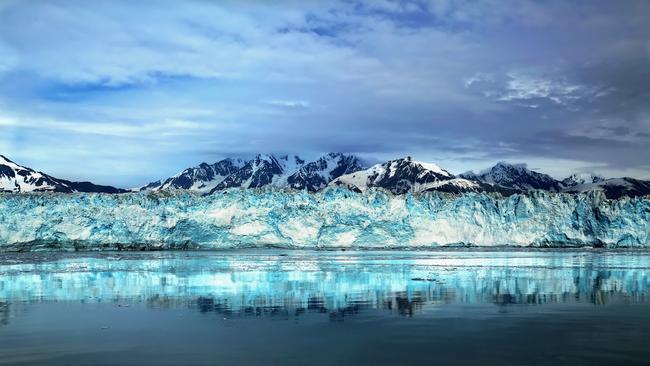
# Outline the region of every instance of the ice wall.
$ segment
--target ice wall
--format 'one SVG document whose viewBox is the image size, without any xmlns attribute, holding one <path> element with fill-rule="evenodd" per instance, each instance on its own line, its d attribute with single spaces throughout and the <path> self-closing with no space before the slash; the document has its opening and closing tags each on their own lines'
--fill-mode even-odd
<svg viewBox="0 0 650 366">
<path fill-rule="evenodd" d="M 485 194 L 452 195 L 441 193 L 395 196 L 387 192 L 372 190 L 362 194 L 339 188 L 328 189 L 315 194 L 281 189 L 266 188 L 257 190 L 233 189 L 205 197 L 186 192 L 139 193 L 119 195 L 91 194 L 0 194 L 0 248 L 5 251 L 51 249 L 159 249 L 192 248 L 209 249 L 271 246 L 293 248 L 416 248 L 449 245 L 578 246 L 582 245 L 616 247 L 650 246 L 650 198 L 624 198 L 608 201 L 600 191 L 577 195 L 542 192 L 507 197 Z"/>
</svg>

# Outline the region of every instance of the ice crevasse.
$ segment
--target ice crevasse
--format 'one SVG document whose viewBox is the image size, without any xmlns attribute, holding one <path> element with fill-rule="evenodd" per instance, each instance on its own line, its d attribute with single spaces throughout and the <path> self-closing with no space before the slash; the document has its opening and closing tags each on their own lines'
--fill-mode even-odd
<svg viewBox="0 0 650 366">
<path fill-rule="evenodd" d="M 560 194 L 536 191 L 529 194 L 504 197 L 498 194 L 472 193 L 457 195 L 435 192 L 413 195 L 409 194 L 398 196 L 385 191 L 372 189 L 362 194 L 336 187 L 313 193 L 272 188 L 252 189 L 232 189 L 205 196 L 187 192 L 134 193 L 119 195 L 85 193 L 69 194 L 45 193 L 0 195 L 0 251 L 38 250 L 169 249 L 216 249 L 258 247 L 277 247 L 310 249 L 349 248 L 398 248 L 402 249 L 460 245 L 495 246 L 559 246 L 650 247 L 650 197 L 609 200 L 599 191 L 577 194 Z"/>
</svg>

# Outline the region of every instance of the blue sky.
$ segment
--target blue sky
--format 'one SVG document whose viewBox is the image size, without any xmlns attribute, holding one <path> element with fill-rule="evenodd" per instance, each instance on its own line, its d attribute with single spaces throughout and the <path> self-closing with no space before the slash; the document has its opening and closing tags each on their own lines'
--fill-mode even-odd
<svg viewBox="0 0 650 366">
<path fill-rule="evenodd" d="M 1 1 L 0 7 L 0 152 L 13 160 L 60 177 L 128 187 L 165 177 L 203 161 L 212 162 L 228 156 L 247 156 L 258 152 L 297 153 L 310 157 L 329 151 L 356 153 L 369 159 L 383 160 L 408 155 L 437 163 L 454 172 L 484 168 L 498 161 L 524 162 L 559 178 L 575 171 L 594 171 L 610 176 L 650 176 L 650 1 L 528 1 L 506 0 L 355 1 L 232 1 L 215 2 L 201 1 Z"/>
</svg>

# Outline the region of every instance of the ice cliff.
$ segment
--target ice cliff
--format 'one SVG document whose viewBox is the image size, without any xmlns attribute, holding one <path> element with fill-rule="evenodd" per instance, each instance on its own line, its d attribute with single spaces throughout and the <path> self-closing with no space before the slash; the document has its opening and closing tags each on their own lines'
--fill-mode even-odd
<svg viewBox="0 0 650 366">
<path fill-rule="evenodd" d="M 596 191 L 583 194 L 560 194 L 541 191 L 506 197 L 497 194 L 473 193 L 454 195 L 437 192 L 397 196 L 385 191 L 373 189 L 363 193 L 355 193 L 342 188 L 330 188 L 317 193 L 269 188 L 244 190 L 233 189 L 206 196 L 185 192 L 138 193 L 119 195 L 85 193 L 69 194 L 45 193 L 0 195 L 0 251 L 54 249 L 69 250 L 134 249 L 177 249 L 184 248 L 211 249 L 271 246 L 293 248 L 418 248 L 451 245 L 571 246 L 650 247 L 650 198 L 624 198 L 607 200 L 603 193 Z"/>
</svg>

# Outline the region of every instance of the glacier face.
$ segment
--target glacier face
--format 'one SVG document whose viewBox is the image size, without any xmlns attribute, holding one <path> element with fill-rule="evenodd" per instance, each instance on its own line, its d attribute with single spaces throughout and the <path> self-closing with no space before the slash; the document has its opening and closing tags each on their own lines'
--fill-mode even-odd
<svg viewBox="0 0 650 366">
<path fill-rule="evenodd" d="M 68 250 L 135 249 L 178 249 L 182 248 L 213 249 L 270 246 L 292 248 L 418 248 L 465 244 L 484 246 L 512 245 L 517 246 L 565 246 L 650 247 L 650 198 L 623 198 L 608 201 L 602 192 L 572 195 L 535 191 L 526 195 L 503 196 L 483 193 L 452 195 L 436 192 L 397 196 L 385 191 L 373 189 L 363 193 L 355 193 L 342 188 L 331 188 L 315 193 L 269 188 L 257 189 L 232 189 L 206 196 L 185 192 L 146 192 L 117 195 L 79 193 L 75 194 L 42 193 L 18 195 L 0 194 L 0 251 L 54 249 Z"/>
</svg>

